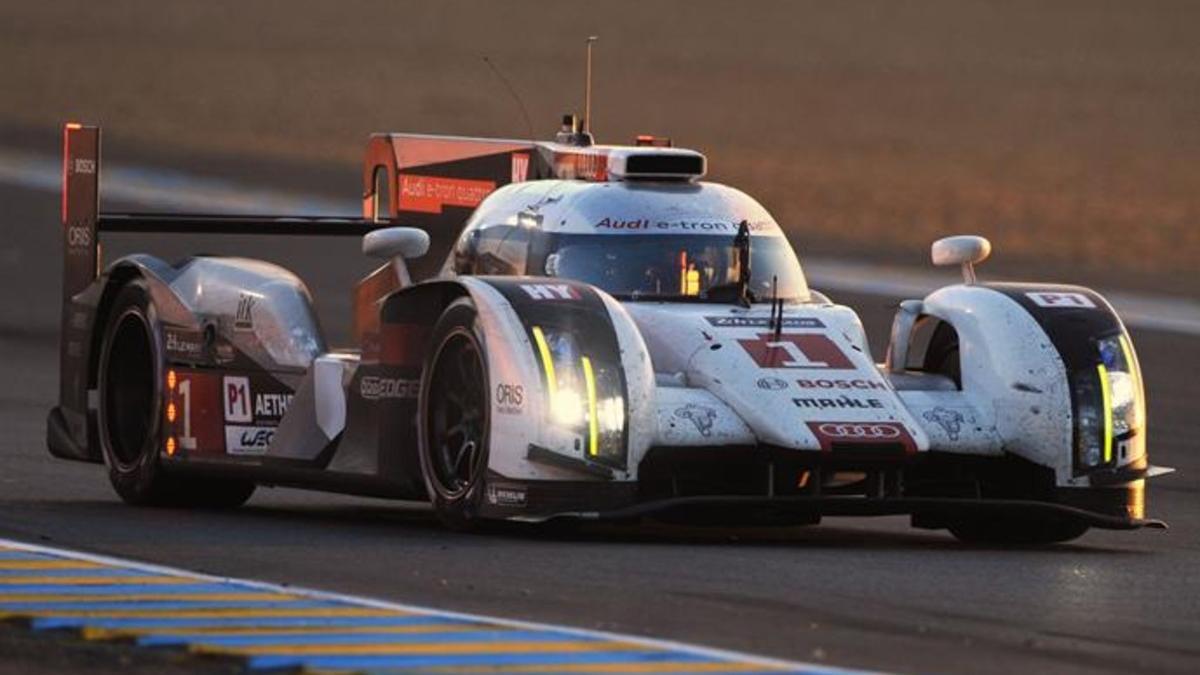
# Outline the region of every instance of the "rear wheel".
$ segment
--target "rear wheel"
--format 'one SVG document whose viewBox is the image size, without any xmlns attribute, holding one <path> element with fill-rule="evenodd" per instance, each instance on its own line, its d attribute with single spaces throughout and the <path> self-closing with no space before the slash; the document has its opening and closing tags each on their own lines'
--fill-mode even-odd
<svg viewBox="0 0 1200 675">
<path fill-rule="evenodd" d="M 433 329 L 431 352 L 425 363 L 419 406 L 421 467 L 429 495 L 439 519 L 455 529 L 470 529 L 478 524 L 478 513 L 484 489 L 489 437 L 489 402 L 485 351 L 476 326 L 477 310 L 466 300 L 452 304 Z"/>
<path fill-rule="evenodd" d="M 156 319 L 156 311 L 145 283 L 135 279 L 122 287 L 115 298 L 103 336 L 99 366 L 99 434 L 102 453 L 109 472 L 110 481 L 118 495 L 128 504 L 154 506 L 167 505 L 217 507 L 232 507 L 244 503 L 256 488 L 253 482 L 206 479 L 186 480 L 182 477 L 166 475 L 159 461 L 159 450 L 163 444 L 161 387 L 165 370 Z"/>
</svg>

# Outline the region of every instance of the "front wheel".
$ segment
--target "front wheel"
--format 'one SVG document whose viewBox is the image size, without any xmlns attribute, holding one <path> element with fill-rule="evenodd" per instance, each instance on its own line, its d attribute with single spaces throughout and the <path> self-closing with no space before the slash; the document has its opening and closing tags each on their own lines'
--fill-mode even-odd
<svg viewBox="0 0 1200 675">
<path fill-rule="evenodd" d="M 1088 529 L 1088 525 L 1070 521 L 1010 516 L 976 516 L 962 519 L 950 525 L 948 529 L 959 540 L 967 543 L 1002 546 L 1039 546 L 1065 542 L 1081 537 Z"/>
<path fill-rule="evenodd" d="M 490 430 L 488 384 L 484 343 L 477 327 L 477 312 L 469 301 L 462 299 L 449 307 L 434 328 L 431 342 L 432 348 L 425 362 L 419 404 L 421 472 L 438 518 L 454 529 L 471 529 L 478 524 L 486 473 Z"/>
</svg>

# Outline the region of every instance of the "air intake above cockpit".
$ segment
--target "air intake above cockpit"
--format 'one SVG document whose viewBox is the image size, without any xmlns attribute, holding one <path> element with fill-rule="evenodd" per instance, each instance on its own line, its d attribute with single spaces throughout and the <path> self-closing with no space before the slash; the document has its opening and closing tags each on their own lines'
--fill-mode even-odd
<svg viewBox="0 0 1200 675">
<path fill-rule="evenodd" d="M 617 147 L 608 151 L 608 173 L 611 180 L 695 180 L 701 178 L 706 172 L 706 159 L 704 155 L 692 150 L 668 148 L 635 148 Z"/>
</svg>

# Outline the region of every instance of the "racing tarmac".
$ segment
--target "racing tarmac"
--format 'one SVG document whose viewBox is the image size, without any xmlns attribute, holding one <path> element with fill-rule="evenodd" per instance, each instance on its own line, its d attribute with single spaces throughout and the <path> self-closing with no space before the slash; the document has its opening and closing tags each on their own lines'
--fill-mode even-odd
<svg viewBox="0 0 1200 675">
<path fill-rule="evenodd" d="M 1134 329 L 1134 338 L 1147 379 L 1151 460 L 1179 471 L 1152 481 L 1147 512 L 1172 524 L 1167 532 L 1091 532 L 1073 544 L 1040 550 L 1001 550 L 961 546 L 945 533 L 910 530 L 905 519 L 831 519 L 819 527 L 787 529 L 596 528 L 569 535 L 521 529 L 470 536 L 446 531 L 423 506 L 277 489 L 261 489 L 245 509 L 224 513 L 132 509 L 116 500 L 101 467 L 53 460 L 44 450 L 45 415 L 57 395 L 58 199 L 53 193 L 0 185 L 0 350 L 0 430 L 0 537 L 129 558 L 207 573 L 298 585 L 452 610 L 664 638 L 800 661 L 902 672 L 1196 672 L 1200 661 L 1200 465 L 1196 444 L 1200 344 L 1194 337 Z M 172 255 L 198 251 L 239 253 L 285 261 L 312 286 L 326 329 L 337 341 L 349 319 L 350 283 L 370 265 L 357 254 L 358 241 L 250 239 L 231 241 L 148 239 L 138 243 Z M 33 648 L 0 634 L 0 662 L 22 671 L 72 666 L 70 642 L 43 641 Z M 895 298 L 833 294 L 835 299 L 859 310 L 880 359 Z M 300 191 L 321 189 L 307 174 L 274 173 L 270 186 Z M 132 242 L 113 240 L 105 257 L 117 256 Z M 131 664 L 151 673 L 161 662 L 135 658 Z M 115 210 L 138 204 L 106 204 Z"/>
</svg>

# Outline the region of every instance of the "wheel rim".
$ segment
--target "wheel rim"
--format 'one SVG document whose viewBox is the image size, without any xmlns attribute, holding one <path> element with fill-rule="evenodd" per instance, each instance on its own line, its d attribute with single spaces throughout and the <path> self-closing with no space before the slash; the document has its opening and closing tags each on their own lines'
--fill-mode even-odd
<svg viewBox="0 0 1200 675">
<path fill-rule="evenodd" d="M 427 422 L 429 431 L 428 453 L 434 488 L 444 498 L 452 500 L 462 497 L 469 491 L 477 479 L 482 463 L 486 438 L 488 403 L 485 393 L 485 381 L 481 355 L 474 337 L 464 330 L 456 330 L 444 340 L 436 358 L 430 384 Z"/>
<path fill-rule="evenodd" d="M 130 310 L 121 316 L 112 335 L 106 358 L 103 395 L 105 431 L 112 460 L 124 471 L 138 464 L 154 434 L 156 383 L 152 354 L 152 337 L 144 318 L 136 311 Z"/>
</svg>

